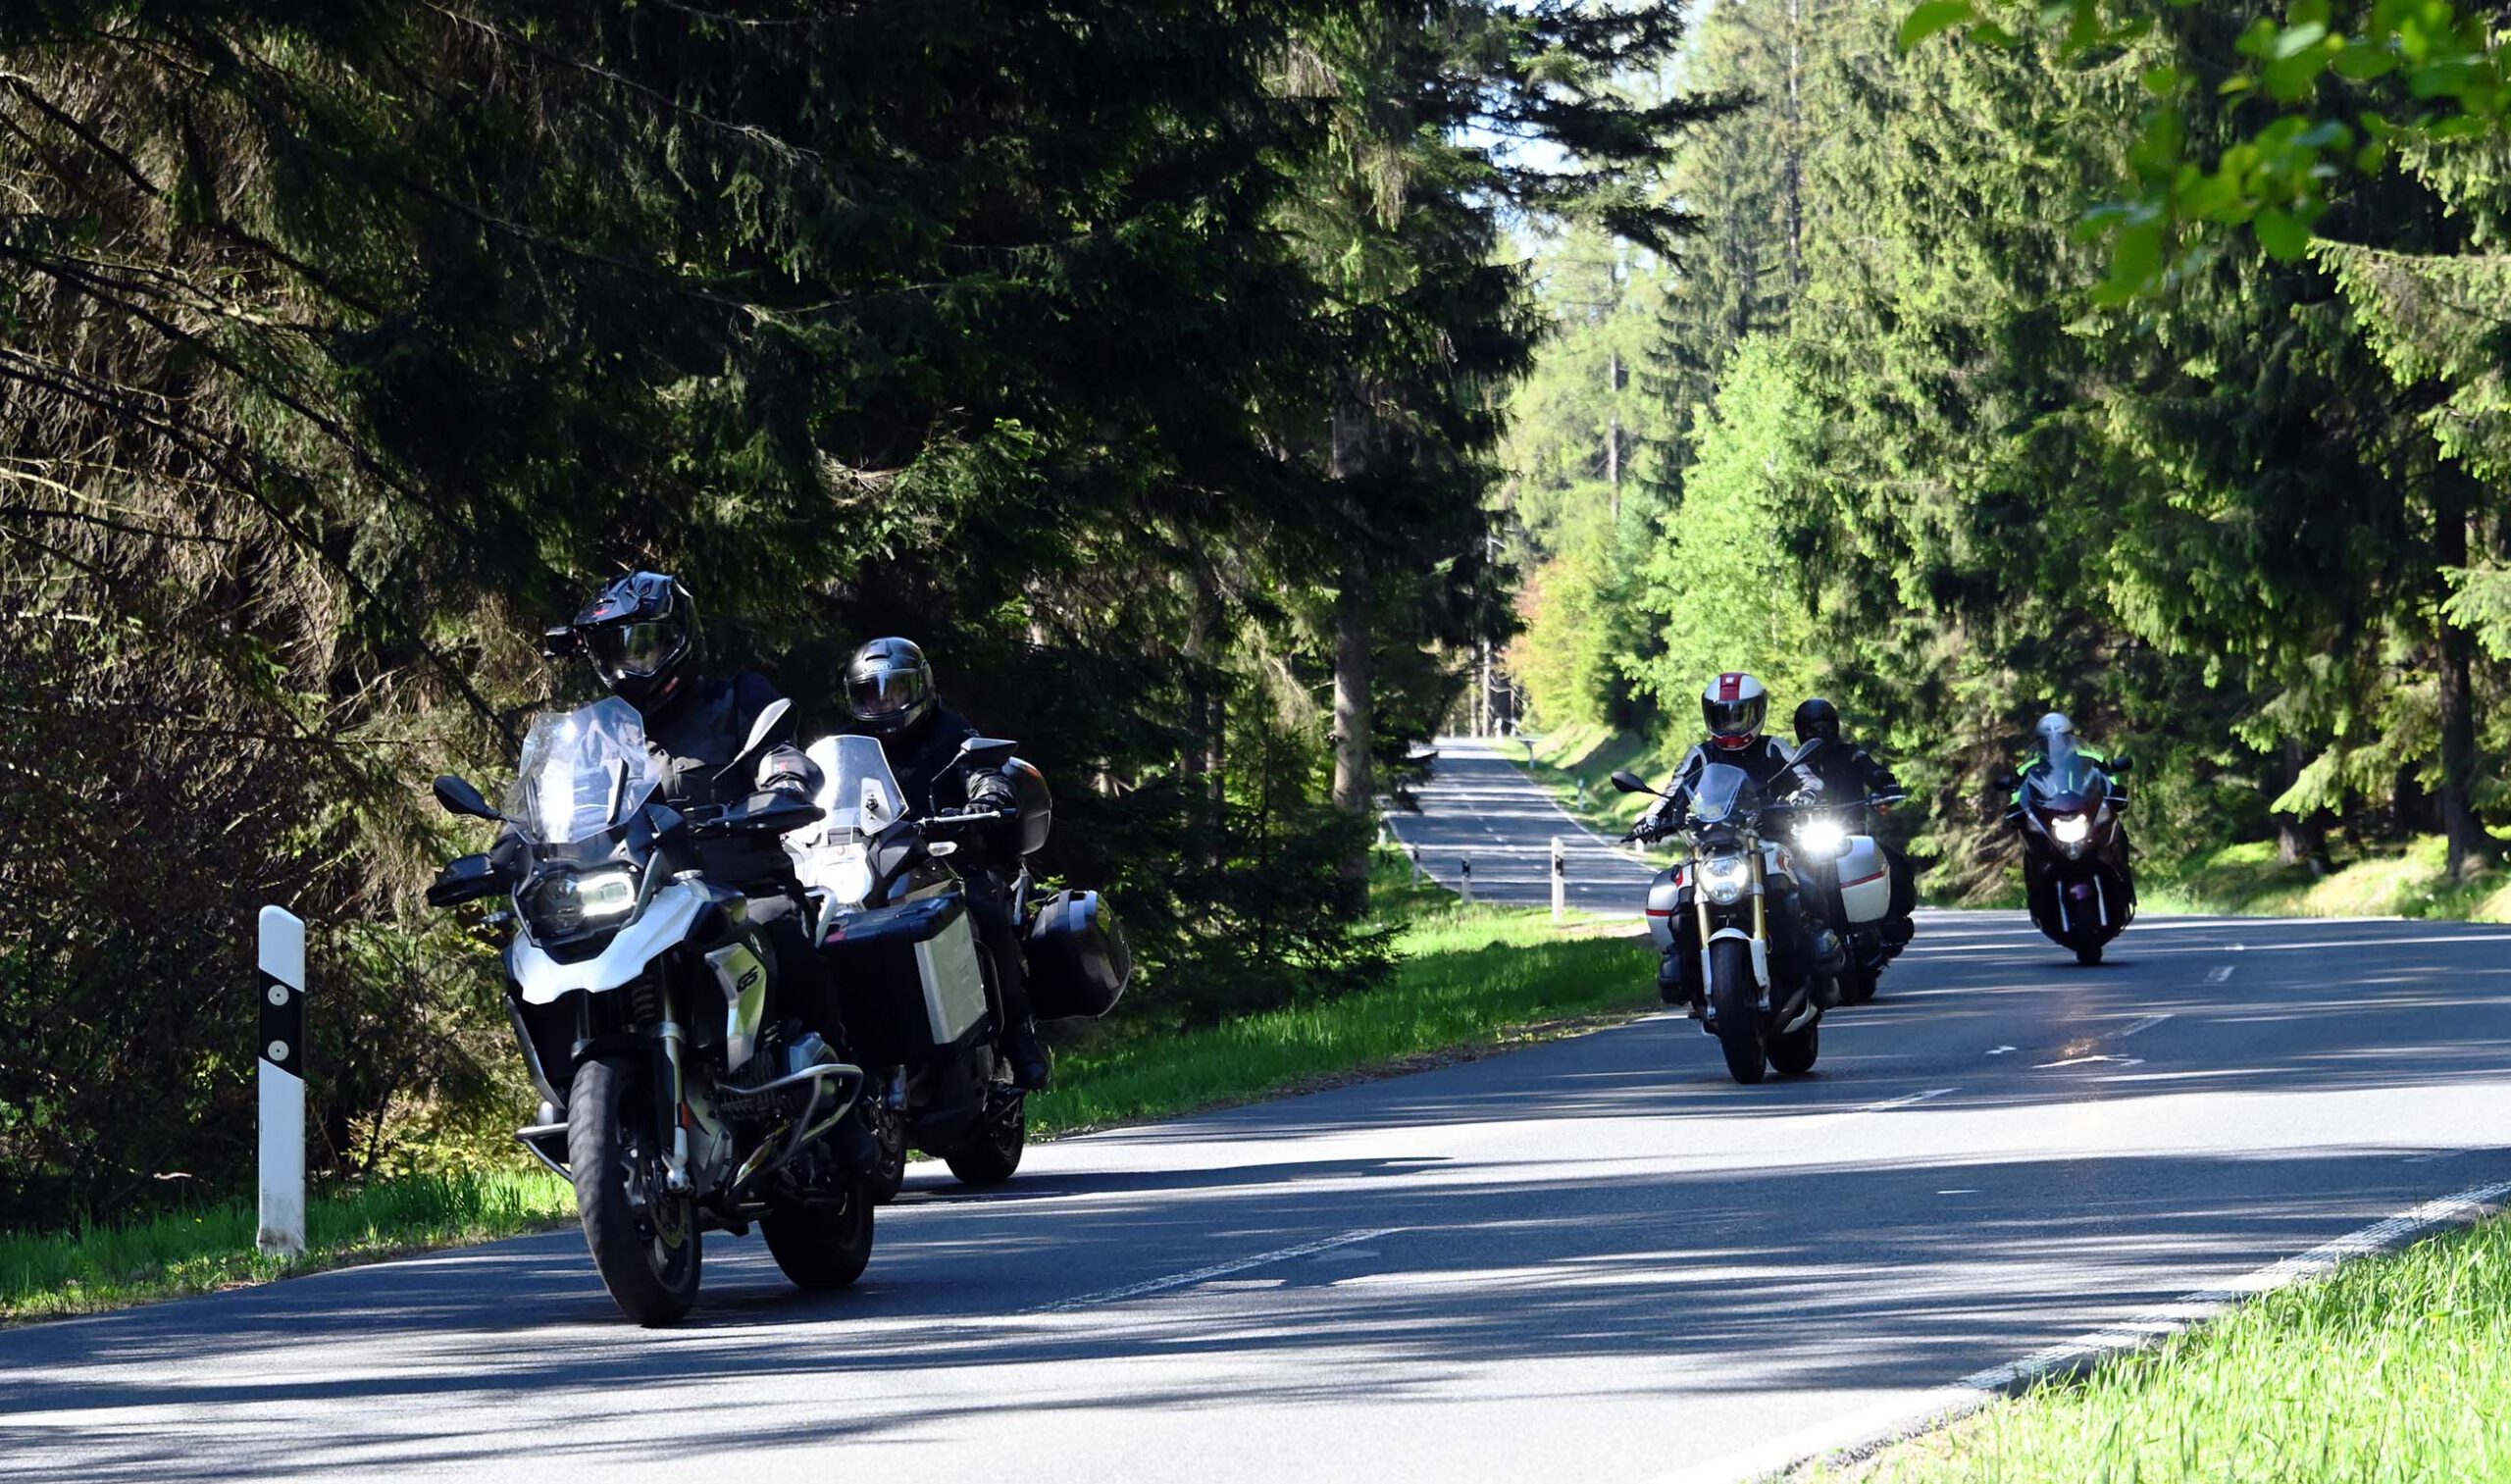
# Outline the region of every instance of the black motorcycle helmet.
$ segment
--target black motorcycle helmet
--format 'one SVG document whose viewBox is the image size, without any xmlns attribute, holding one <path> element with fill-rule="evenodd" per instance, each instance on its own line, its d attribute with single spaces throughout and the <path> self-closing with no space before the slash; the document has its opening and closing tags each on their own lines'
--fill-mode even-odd
<svg viewBox="0 0 2511 1484">
<path fill-rule="evenodd" d="M 699 646 L 697 611 L 690 594 L 672 576 L 640 571 L 611 583 L 577 615 L 570 627 L 606 687 L 647 716 L 663 709 L 679 692 L 694 668 Z"/>
<path fill-rule="evenodd" d="M 850 714 L 867 732 L 880 737 L 898 737 L 915 731 L 931 713 L 936 700 L 932 671 L 919 646 L 909 640 L 896 637 L 877 639 L 858 647 L 846 671 L 846 691 Z"/>
<path fill-rule="evenodd" d="M 1826 743 L 1837 743 L 1840 737 L 1840 718 L 1836 707 L 1824 697 L 1811 697 L 1800 704 L 1793 714 L 1793 730 L 1799 744 L 1819 736 Z"/>
</svg>

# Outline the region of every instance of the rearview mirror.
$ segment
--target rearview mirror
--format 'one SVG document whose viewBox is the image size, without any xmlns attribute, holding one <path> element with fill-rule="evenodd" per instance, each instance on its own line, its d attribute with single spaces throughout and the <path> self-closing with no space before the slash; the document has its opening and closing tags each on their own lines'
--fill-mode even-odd
<svg viewBox="0 0 2511 1484">
<path fill-rule="evenodd" d="M 1624 793 L 1652 793 L 1656 792 L 1637 776 L 1626 770 L 1615 770 L 1610 776 L 1610 781 L 1617 791 Z"/>
<path fill-rule="evenodd" d="M 476 788 L 467 781 L 456 775 L 446 774 L 436 778 L 433 787 L 434 796 L 449 814 L 501 822 L 505 817 L 488 805 Z"/>
<path fill-rule="evenodd" d="M 2011 769 L 1999 769 L 1991 775 L 1990 781 L 1993 788 L 2003 791 L 2010 791 L 2020 787 L 2021 780 Z"/>
<path fill-rule="evenodd" d="M 2112 759 L 2108 766 L 2108 771 L 2116 776 L 2126 776 L 2133 771 L 2132 757 L 2123 754 Z"/>
<path fill-rule="evenodd" d="M 963 742 L 956 758 L 958 764 L 978 769 L 997 768 L 1010 761 L 1016 750 L 1016 742 L 973 736 Z"/>
<path fill-rule="evenodd" d="M 715 774 L 716 779 L 726 779 L 751 764 L 768 749 L 780 725 L 793 707 L 790 699 L 780 697 L 763 707 L 753 725 L 743 748 L 735 757 Z"/>
</svg>

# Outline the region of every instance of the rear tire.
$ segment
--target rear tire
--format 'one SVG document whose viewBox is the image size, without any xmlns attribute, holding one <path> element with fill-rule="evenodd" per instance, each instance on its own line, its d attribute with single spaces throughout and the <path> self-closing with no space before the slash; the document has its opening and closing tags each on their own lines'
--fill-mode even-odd
<svg viewBox="0 0 2511 1484">
<path fill-rule="evenodd" d="M 1849 969 L 1841 977 L 1841 1000 L 1844 1005 L 1857 1005 L 1870 1002 L 1876 994 L 1879 977 L 1879 969 L 1860 956 L 1853 948 Z"/>
<path fill-rule="evenodd" d="M 596 1268 L 615 1303 L 630 1319 L 646 1328 L 669 1324 L 685 1316 L 692 1305 L 701 1280 L 702 1251 L 692 1197 L 663 1192 L 660 1151 L 649 1149 L 652 1100 L 643 1067 L 631 1055 L 613 1055 L 590 1060 L 577 1070 L 569 1096 L 568 1149 L 581 1223 Z"/>
<path fill-rule="evenodd" d="M 2075 950 L 2077 963 L 2081 966 L 2087 967 L 2098 966 L 2103 960 L 2104 949 L 2102 945 L 2078 946 Z"/>
<path fill-rule="evenodd" d="M 999 1185 L 1010 1179 L 1017 1170 L 1025 1150 L 1026 1120 L 1025 1094 L 999 1083 L 989 1086 L 987 1109 L 978 1134 L 963 1146 L 943 1154 L 948 1167 L 960 1183 L 977 1187 Z"/>
<path fill-rule="evenodd" d="M 874 1202 L 870 1176 L 852 1171 L 842 1180 L 843 1203 L 794 1204 L 769 1210 L 759 1221 L 764 1241 L 781 1271 L 799 1288 L 817 1291 L 841 1289 L 853 1284 L 867 1266 L 874 1245 Z"/>
<path fill-rule="evenodd" d="M 1710 945 L 1709 996 L 1717 1019 L 1717 1035 L 1730 1074 L 1739 1084 L 1756 1085 L 1763 1081 L 1768 1070 L 1757 1006 L 1758 988 L 1753 975 L 1748 944 L 1734 939 L 1723 939 Z"/>
<path fill-rule="evenodd" d="M 1819 1021 L 1792 1033 L 1773 1037 L 1768 1043 L 1768 1056 L 1772 1067 L 1780 1073 L 1793 1076 L 1806 1074 L 1812 1070 L 1819 1055 Z"/>
</svg>

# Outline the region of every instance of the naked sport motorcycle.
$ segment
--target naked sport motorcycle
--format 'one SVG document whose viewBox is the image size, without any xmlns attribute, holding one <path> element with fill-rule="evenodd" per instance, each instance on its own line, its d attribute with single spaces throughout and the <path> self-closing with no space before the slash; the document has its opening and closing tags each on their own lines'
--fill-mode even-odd
<svg viewBox="0 0 2511 1484">
<path fill-rule="evenodd" d="M 610 697 L 570 713 L 538 717 L 526 740 L 515 785 L 500 810 L 458 776 L 438 777 L 434 792 L 447 811 L 506 826 L 492 850 L 449 862 L 428 894 L 436 907 L 506 894 L 512 932 L 504 950 L 507 1006 L 530 1073 L 544 1100 L 541 1120 L 517 1136 L 538 1158 L 574 1184 L 581 1224 L 601 1279 L 621 1310 L 641 1325 L 667 1324 L 687 1314 L 698 1291 L 705 1230 L 744 1233 L 756 1221 L 781 1270 L 805 1289 L 844 1288 L 863 1272 L 873 1246 L 869 1142 L 849 1115 L 865 1075 L 781 1010 L 774 955 L 752 915 L 768 906 L 716 879 L 710 853 L 746 853 L 819 818 L 816 805 L 768 792 L 731 805 L 675 809 L 654 798 L 660 777 L 635 707 Z M 718 776 L 755 765 L 788 704 L 780 699 L 761 716 L 743 753 Z"/>
<path fill-rule="evenodd" d="M 997 969 L 973 920 L 960 851 L 1008 839 L 1021 860 L 1011 891 L 1022 914 L 1020 939 L 1033 1009 L 1041 1019 L 1102 1015 L 1115 1004 L 1130 971 L 1129 953 L 1097 893 L 1061 893 L 1036 899 L 1026 861 L 1047 844 L 1052 804 L 1039 770 L 1012 755 L 1013 742 L 968 739 L 951 766 L 967 772 L 998 771 L 1012 785 L 1010 807 L 940 811 L 911 809 L 877 739 L 841 735 L 820 740 L 805 750 L 820 772 L 820 821 L 785 839 L 814 910 L 814 934 L 838 990 L 850 1051 L 873 1076 L 862 1112 L 879 1151 L 871 1186 L 878 1201 L 894 1197 L 903 1181 L 909 1147 L 933 1152 L 965 1184 L 999 1184 L 1016 1173 L 1026 1143 L 1026 1095 L 1011 1082 L 992 982 Z"/>
<path fill-rule="evenodd" d="M 2127 756 L 2104 760 L 2076 750 L 2036 764 L 2021 779 L 2009 770 L 1996 776 L 1996 787 L 2012 793 L 2006 820 L 2022 836 L 2026 901 L 2031 923 L 2055 943 L 2074 951 L 2078 963 L 2090 967 L 2102 961 L 2105 946 L 2133 921 L 2137 902 L 2124 819 L 2127 796 L 2115 781 L 2132 771 Z"/>
<path fill-rule="evenodd" d="M 1818 1059 L 1820 1007 L 1811 970 L 1773 942 L 1789 929 L 1773 919 L 1772 898 L 1801 901 L 1796 861 L 1780 830 L 1796 805 L 1772 798 L 1748 771 L 1731 764 L 1711 762 L 1686 792 L 1662 793 L 1626 770 L 1611 775 L 1617 790 L 1665 797 L 1679 806 L 1691 858 L 1661 874 L 1651 891 L 1647 912 L 1652 937 L 1676 978 L 1662 987 L 1670 998 L 1679 995 L 1720 1045 L 1729 1072 L 1738 1083 L 1758 1084 L 1771 1066 L 1788 1075 L 1808 1072 Z"/>
</svg>

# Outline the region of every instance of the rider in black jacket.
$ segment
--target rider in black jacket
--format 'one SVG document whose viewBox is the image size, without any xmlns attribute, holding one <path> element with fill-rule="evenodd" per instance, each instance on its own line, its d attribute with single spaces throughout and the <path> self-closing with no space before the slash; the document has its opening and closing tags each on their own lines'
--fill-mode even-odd
<svg viewBox="0 0 2511 1484">
<path fill-rule="evenodd" d="M 809 797 L 815 790 L 818 770 L 791 742 L 791 721 L 779 723 L 780 743 L 761 759 L 753 776 L 716 777 L 742 751 L 760 714 L 782 695 L 768 679 L 747 669 L 712 677 L 702 674 L 703 646 L 695 606 L 686 588 L 670 575 L 641 571 L 607 585 L 565 628 L 548 633 L 550 653 L 585 652 L 607 690 L 637 708 L 644 723 L 647 744 L 664 773 L 658 792 L 661 801 L 682 808 L 731 803 L 759 789 Z M 826 969 L 803 928 L 798 891 L 791 883 L 791 860 L 781 848 L 732 846 L 708 860 L 709 870 L 724 869 L 729 883 L 753 891 L 750 910 L 773 950 L 786 1003 L 809 1025 L 835 1041 L 840 1018 Z"/>
<path fill-rule="evenodd" d="M 845 684 L 856 733 L 879 739 L 911 811 L 941 813 L 962 808 L 995 809 L 1016 804 L 1016 787 L 999 771 L 971 772 L 953 765 L 962 742 L 981 734 L 939 696 L 930 665 L 918 645 L 901 638 L 883 638 L 862 644 L 848 663 Z M 1015 899 L 1021 860 L 1008 825 L 961 858 L 971 913 L 995 967 L 1003 1026 L 1003 1048 L 1018 1087 L 1035 1091 L 1048 1086 L 1051 1065 L 1037 1036 L 1025 985 L 1025 955 L 1019 940 L 1020 903 Z"/>
<path fill-rule="evenodd" d="M 1843 741 L 1838 709 L 1824 697 L 1813 697 L 1800 704 L 1793 716 L 1793 727 L 1800 745 L 1819 736 L 1822 743 L 1806 756 L 1803 766 L 1822 781 L 1824 796 L 1838 801 L 1870 797 L 1897 801 L 1907 793 L 1889 767 L 1854 743 Z M 1876 839 L 1891 872 L 1892 895 L 1883 934 L 1888 953 L 1896 954 L 1911 936 L 1911 920 L 1916 904 L 1914 870 L 1906 854 L 1877 830 Z M 1877 803 L 1876 814 L 1888 812 L 1890 803 Z"/>
</svg>

